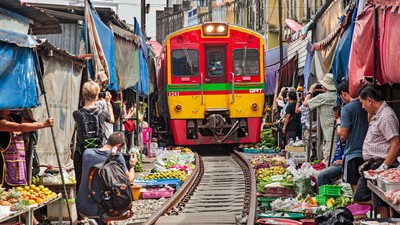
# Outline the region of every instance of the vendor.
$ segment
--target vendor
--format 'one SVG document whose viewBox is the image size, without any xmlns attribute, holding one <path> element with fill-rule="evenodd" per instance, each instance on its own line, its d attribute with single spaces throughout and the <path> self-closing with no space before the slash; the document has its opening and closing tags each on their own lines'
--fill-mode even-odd
<svg viewBox="0 0 400 225">
<path fill-rule="evenodd" d="M 381 97 L 380 93 L 373 86 L 367 85 L 361 89 L 359 96 L 362 106 L 368 113 L 369 127 L 363 145 L 362 154 L 363 158 L 366 162 L 360 166 L 360 171 L 362 172 L 366 170 L 375 170 L 380 171 L 388 169 L 390 167 L 397 167 L 399 163 L 396 159 L 399 153 L 399 146 L 400 142 L 399 135 L 399 122 L 394 111 Z M 358 180 L 356 191 L 354 194 L 354 202 L 361 204 L 371 204 L 373 199 L 374 206 L 377 207 L 380 214 L 380 218 L 389 218 L 389 209 L 387 204 L 376 195 L 372 198 L 372 194 L 367 185 L 367 180 L 362 177 Z"/>
<path fill-rule="evenodd" d="M 6 172 L 0 174 L 0 184 L 4 187 L 9 187 L 23 185 L 27 185 L 27 180 L 24 143 L 23 141 L 22 132 L 29 132 L 48 127 L 53 126 L 54 119 L 50 118 L 43 122 L 36 122 L 30 123 L 25 121 L 19 116 L 15 114 L 12 114 L 10 110 L 0 110 L 0 143 L 1 161 L 0 166 L 6 165 L 6 167 L 1 170 Z M 11 168 L 19 170 L 15 171 L 11 170 Z"/>
<path fill-rule="evenodd" d="M 29 132 L 44 128 L 53 126 L 54 119 L 50 118 L 43 122 L 27 122 L 21 117 L 16 114 L 12 114 L 10 110 L 0 110 L 0 154 L 1 152 L 0 163 L 1 170 L 0 177 L 0 186 L 7 188 L 15 186 L 27 185 L 27 172 L 25 154 L 25 149 L 22 132 Z M 33 224 L 35 225 L 39 224 L 34 217 L 33 220 Z"/>
<path fill-rule="evenodd" d="M 344 151 L 344 147 L 341 142 L 339 137 L 337 142 L 335 154 L 333 158 L 331 166 L 328 167 L 321 171 L 318 175 L 318 186 L 321 186 L 331 184 L 335 181 L 340 179 L 341 178 L 343 173 L 342 166 L 342 159 Z M 336 105 L 333 109 L 335 119 L 340 121 L 340 113 L 341 107 Z M 339 124 L 341 123 L 337 123 L 336 126 Z"/>
</svg>

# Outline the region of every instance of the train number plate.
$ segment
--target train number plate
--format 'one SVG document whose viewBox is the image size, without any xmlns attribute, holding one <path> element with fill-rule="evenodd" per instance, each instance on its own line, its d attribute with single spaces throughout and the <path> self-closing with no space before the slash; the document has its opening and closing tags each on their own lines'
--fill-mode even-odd
<svg viewBox="0 0 400 225">
<path fill-rule="evenodd" d="M 168 96 L 179 96 L 180 94 L 180 92 L 168 92 Z"/>
</svg>

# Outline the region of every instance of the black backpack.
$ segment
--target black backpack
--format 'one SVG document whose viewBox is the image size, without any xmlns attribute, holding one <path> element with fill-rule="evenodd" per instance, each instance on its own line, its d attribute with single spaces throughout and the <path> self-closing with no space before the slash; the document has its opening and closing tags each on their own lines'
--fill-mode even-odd
<svg viewBox="0 0 400 225">
<path fill-rule="evenodd" d="M 83 138 L 81 143 L 83 148 L 85 149 L 92 148 L 98 148 L 103 146 L 104 132 L 103 134 L 102 124 L 100 124 L 99 116 L 102 111 L 101 109 L 95 108 L 97 109 L 92 112 L 88 112 L 87 110 L 83 109 L 79 110 L 83 118 L 82 130 L 82 134 Z"/>
<path fill-rule="evenodd" d="M 133 198 L 129 179 L 123 169 L 122 165 L 114 159 L 118 156 L 114 153 L 110 153 L 110 154 L 104 162 L 95 165 L 90 168 L 89 175 L 89 180 L 88 184 L 90 197 L 97 202 L 102 210 L 102 215 L 99 217 L 119 217 L 125 215 L 131 211 Z M 97 195 L 92 190 L 92 186 L 93 178 L 96 173 L 99 177 L 101 185 L 101 193 Z"/>
</svg>

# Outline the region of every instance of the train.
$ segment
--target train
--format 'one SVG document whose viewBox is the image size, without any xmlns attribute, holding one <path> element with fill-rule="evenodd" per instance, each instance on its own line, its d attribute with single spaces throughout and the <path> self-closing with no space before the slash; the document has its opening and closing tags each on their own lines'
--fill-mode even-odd
<svg viewBox="0 0 400 225">
<path fill-rule="evenodd" d="M 255 31 L 226 23 L 208 22 L 201 24 L 181 29 L 167 36 L 163 44 L 162 50 L 157 62 L 156 83 L 158 95 L 157 100 L 157 116 L 160 125 L 158 131 L 174 145 L 186 145 L 190 146 L 197 145 L 253 143 L 259 141 L 265 99 L 264 94 L 265 90 L 264 77 L 264 42 L 262 36 Z"/>
</svg>

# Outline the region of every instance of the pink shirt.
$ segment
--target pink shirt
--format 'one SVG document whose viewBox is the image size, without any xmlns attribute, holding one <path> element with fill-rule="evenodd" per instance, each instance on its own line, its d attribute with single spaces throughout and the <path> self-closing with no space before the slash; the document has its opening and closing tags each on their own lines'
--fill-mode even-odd
<svg viewBox="0 0 400 225">
<path fill-rule="evenodd" d="M 379 109 L 377 113 L 373 116 L 368 129 L 363 145 L 363 156 L 364 160 L 368 160 L 374 158 L 378 158 L 385 159 L 390 148 L 390 139 L 396 136 L 399 136 L 399 122 L 393 109 L 385 102 L 384 102 Z"/>
</svg>

